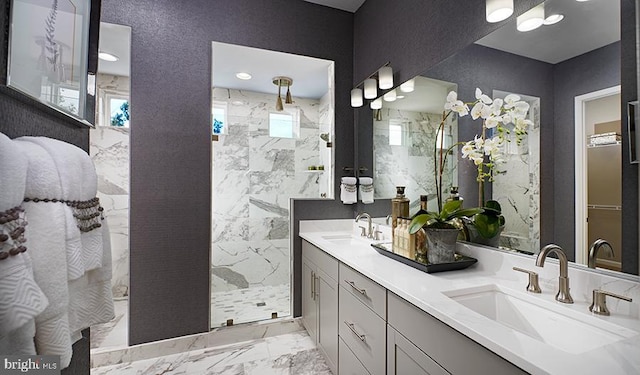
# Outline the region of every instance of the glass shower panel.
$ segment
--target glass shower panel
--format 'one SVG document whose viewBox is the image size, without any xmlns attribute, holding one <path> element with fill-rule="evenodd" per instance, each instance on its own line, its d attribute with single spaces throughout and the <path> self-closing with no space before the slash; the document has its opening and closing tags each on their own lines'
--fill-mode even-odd
<svg viewBox="0 0 640 375">
<path fill-rule="evenodd" d="M 267 51 L 213 42 L 212 136 L 212 207 L 211 324 L 213 328 L 227 325 L 245 323 L 291 315 L 291 298 L 290 199 L 333 197 L 332 158 L 331 140 L 324 140 L 333 133 L 333 62 Z M 265 65 L 266 57 L 260 58 L 263 53 L 274 59 L 311 59 L 326 86 L 322 94 L 305 95 L 305 81 L 311 77 L 291 74 L 293 103 L 285 103 L 282 111 L 276 110 L 278 86 L 271 83 L 273 77 L 280 75 L 279 68 L 261 78 L 257 66 Z M 232 72 L 233 79 L 240 65 L 254 76 L 250 81 L 224 80 Z M 298 66 L 306 61 L 297 61 L 279 66 Z M 234 55 L 242 57 L 242 61 L 232 61 Z M 255 65 L 245 63 L 255 57 Z"/>
</svg>

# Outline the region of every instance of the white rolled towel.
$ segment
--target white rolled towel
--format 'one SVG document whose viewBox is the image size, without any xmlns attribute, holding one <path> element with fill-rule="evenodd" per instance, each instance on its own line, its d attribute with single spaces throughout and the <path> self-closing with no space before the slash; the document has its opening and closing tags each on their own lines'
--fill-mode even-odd
<svg viewBox="0 0 640 375">
<path fill-rule="evenodd" d="M 36 319 L 36 328 L 35 341 L 37 353 L 45 355 L 59 355 L 63 369 L 69 365 L 72 354 L 71 333 L 69 329 L 68 313 L 69 297 L 67 275 L 65 212 L 61 203 L 28 201 L 23 204 L 29 223 L 28 251 L 31 255 L 35 280 L 49 300 L 49 305 Z M 25 190 L 25 197 L 30 198 L 60 197 L 62 193 L 58 171 L 55 164 L 45 149 L 34 143 L 19 138 L 13 141 L 20 145 L 29 160 Z"/>
<path fill-rule="evenodd" d="M 34 279 L 31 259 L 28 251 L 7 257 L 0 261 L 0 353 L 7 354 L 36 354 L 33 338 L 35 333 L 35 327 L 34 318 L 44 310 L 48 304 L 48 300 Z M 28 159 L 19 146 L 0 132 L 0 213 L 23 204 L 28 164 Z M 21 244 L 15 242 L 10 236 L 7 240 L 0 243 L 0 251 L 7 252 Z M 9 223 L 0 224 L 0 234 L 7 235 L 16 227 L 16 220 Z M 29 228 L 27 224 L 22 238 L 29 239 Z M 23 245 L 28 248 L 29 243 Z"/>
<path fill-rule="evenodd" d="M 341 177 L 341 201 L 345 204 L 352 204 L 357 203 L 357 179 L 354 177 Z"/>
<path fill-rule="evenodd" d="M 359 177 L 359 186 L 360 200 L 365 204 L 369 204 L 374 203 L 374 194 L 373 179 L 370 177 Z"/>
</svg>

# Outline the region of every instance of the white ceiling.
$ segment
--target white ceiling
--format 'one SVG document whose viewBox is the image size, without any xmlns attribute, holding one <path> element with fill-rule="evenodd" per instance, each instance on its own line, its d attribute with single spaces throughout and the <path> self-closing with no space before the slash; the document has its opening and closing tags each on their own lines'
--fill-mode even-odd
<svg viewBox="0 0 640 375">
<path fill-rule="evenodd" d="M 566 17 L 562 21 L 554 25 L 544 26 L 529 32 L 520 32 L 516 30 L 516 21 L 515 17 L 507 24 L 476 43 L 485 46 L 553 64 L 566 60 L 620 40 L 620 2 L 616 0 L 595 0 L 580 2 L 573 0 L 547 0 L 545 4 L 545 14 L 561 13 Z"/>
<path fill-rule="evenodd" d="M 122 76 L 130 76 L 130 53 L 131 27 L 101 22 L 100 25 L 99 51 L 103 51 L 117 56 L 119 60 L 115 62 L 110 62 L 99 59 L 98 66 L 98 72 L 106 74 L 110 74 Z"/>
<path fill-rule="evenodd" d="M 213 86 L 219 88 L 226 88 L 276 94 L 279 88 L 271 82 L 274 76 L 286 76 L 292 78 L 291 94 L 296 97 L 319 99 L 329 90 L 329 68 L 333 61 L 279 52 L 217 42 L 213 42 Z M 236 77 L 237 72 L 245 72 L 253 75 L 251 80 L 241 80 Z"/>
<path fill-rule="evenodd" d="M 355 12 L 366 0 L 305 0 L 305 1 L 317 4 L 339 9 L 351 12 Z"/>
</svg>

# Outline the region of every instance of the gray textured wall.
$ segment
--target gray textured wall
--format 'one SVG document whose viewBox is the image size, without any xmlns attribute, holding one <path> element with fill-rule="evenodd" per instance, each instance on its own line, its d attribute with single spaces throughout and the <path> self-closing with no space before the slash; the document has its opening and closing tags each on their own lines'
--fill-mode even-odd
<svg viewBox="0 0 640 375">
<path fill-rule="evenodd" d="M 353 14 L 297 0 L 176 1 L 168 0 L 103 0 L 103 21 L 132 26 L 131 99 L 131 212 L 130 216 L 131 276 L 129 343 L 136 344 L 209 330 L 209 305 L 211 174 L 210 170 L 211 156 L 210 123 L 211 41 L 217 41 L 335 60 L 336 104 L 336 165 L 353 165 L 353 134 L 352 115 L 348 97 L 352 82 L 353 40 Z M 312 204 L 304 212 L 312 217 L 319 208 Z M 320 202 L 321 207 L 331 207 L 334 202 Z"/>
</svg>

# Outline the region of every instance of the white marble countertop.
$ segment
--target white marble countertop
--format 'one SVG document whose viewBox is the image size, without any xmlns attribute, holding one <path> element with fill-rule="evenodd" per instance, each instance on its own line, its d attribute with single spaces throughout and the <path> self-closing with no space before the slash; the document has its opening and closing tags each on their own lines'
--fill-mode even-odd
<svg viewBox="0 0 640 375">
<path fill-rule="evenodd" d="M 571 292 L 575 304 L 562 304 L 553 300 L 557 291 L 559 270 L 557 260 L 548 258 L 544 268 L 536 267 L 534 257 L 497 251 L 458 242 L 458 252 L 478 259 L 478 263 L 466 270 L 427 274 L 377 253 L 370 245 L 371 241 L 354 237 L 352 241 L 336 243 L 324 238 L 328 236 L 355 234 L 352 220 L 300 221 L 300 237 L 318 247 L 341 262 L 353 268 L 399 296 L 529 373 L 538 374 L 640 374 L 640 283 L 634 281 L 586 271 L 576 267 L 570 267 L 569 273 Z M 555 309 L 563 309 L 567 316 L 583 318 L 625 331 L 628 338 L 585 352 L 575 353 L 566 352 L 487 318 L 461 305 L 441 292 L 484 285 L 496 284 L 538 300 L 541 305 L 550 305 Z M 596 287 L 634 298 L 632 304 L 612 298 L 606 301 L 612 316 L 599 316 L 591 314 L 588 309 L 591 302 L 591 293 Z M 540 275 L 541 294 L 532 294 L 524 291 L 527 284 L 527 275 L 511 270 L 515 266 L 535 271 Z"/>
</svg>

